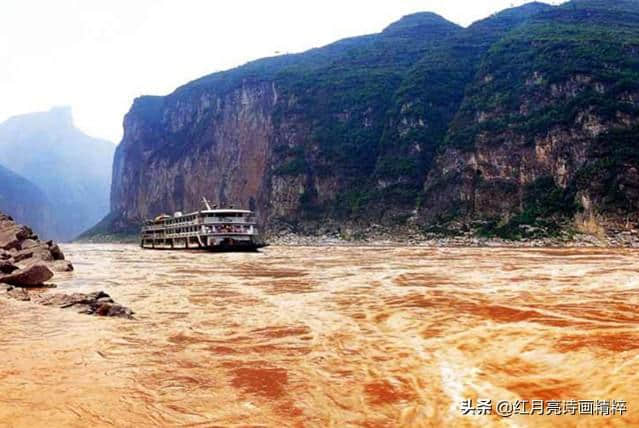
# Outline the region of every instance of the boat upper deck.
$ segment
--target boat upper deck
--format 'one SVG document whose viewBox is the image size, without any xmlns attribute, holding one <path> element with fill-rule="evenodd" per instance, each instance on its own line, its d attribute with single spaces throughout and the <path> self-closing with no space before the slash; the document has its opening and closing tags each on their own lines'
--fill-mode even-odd
<svg viewBox="0 0 639 428">
<path fill-rule="evenodd" d="M 155 218 L 156 219 L 146 221 L 143 228 L 143 232 L 148 232 L 164 230 L 168 228 L 205 225 L 218 225 L 231 224 L 254 225 L 256 224 L 253 218 L 253 212 L 248 210 L 226 209 L 215 209 L 213 210 L 205 210 L 183 215 L 178 214 L 174 216 L 162 215 Z"/>
</svg>

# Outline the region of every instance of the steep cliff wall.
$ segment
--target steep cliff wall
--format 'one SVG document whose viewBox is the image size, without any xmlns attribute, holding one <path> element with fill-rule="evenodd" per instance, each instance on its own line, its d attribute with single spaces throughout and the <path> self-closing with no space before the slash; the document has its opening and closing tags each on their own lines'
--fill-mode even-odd
<svg viewBox="0 0 639 428">
<path fill-rule="evenodd" d="M 365 192 L 375 167 L 387 111 L 406 72 L 435 43 L 459 32 L 461 28 L 433 14 L 416 14 L 393 24 L 380 34 L 345 40 L 301 54 L 261 60 L 232 71 L 211 75 L 189 84 L 164 97 L 142 97 L 136 101 L 125 119 L 125 135 L 115 155 L 111 199 L 112 213 L 96 230 L 132 231 L 142 219 L 164 212 L 197 209 L 202 195 L 219 205 L 235 204 L 255 209 L 261 221 L 269 227 L 311 231 L 320 223 L 352 216 L 353 194 Z"/>
<path fill-rule="evenodd" d="M 197 209 L 201 195 L 221 205 L 232 204 L 255 208 L 262 223 L 272 231 L 286 229 L 308 234 L 341 228 L 366 231 L 372 223 L 389 228 L 420 227 L 427 231 L 437 224 L 510 237 L 555 233 L 573 223 L 574 218 L 603 220 L 613 226 L 634 227 L 639 178 L 635 143 L 639 83 L 638 2 L 632 1 L 609 2 L 577 0 L 556 8 L 538 2 L 505 11 L 464 29 L 431 14 L 418 14 L 404 18 L 378 34 L 345 40 L 301 54 L 264 59 L 230 71 L 207 76 L 182 87 L 166 97 L 138 98 L 125 119 L 125 136 L 115 155 L 110 214 L 92 233 L 132 233 L 143 219 L 163 212 Z"/>
<path fill-rule="evenodd" d="M 256 207 L 258 199 L 265 193 L 265 180 L 273 135 L 272 112 L 278 95 L 273 83 L 247 83 L 226 93 L 203 92 L 178 98 L 138 100 L 126 118 L 124 139 L 115 156 L 112 201 L 113 209 L 124 214 L 125 218 L 135 221 L 162 212 L 198 208 L 201 197 L 206 196 L 220 204 L 232 203 Z M 157 108 L 162 111 L 164 128 L 159 130 L 145 124 L 143 116 L 153 102 L 163 104 Z"/>
<path fill-rule="evenodd" d="M 581 1 L 541 14 L 494 45 L 486 56 L 474 81 L 469 87 L 463 104 L 452 124 L 436 165 L 430 172 L 425 187 L 425 199 L 420 212 L 425 223 L 462 218 L 485 219 L 484 232 L 513 236 L 525 235 L 530 226 L 557 227 L 576 216 L 582 219 L 598 217 L 616 227 L 625 224 L 629 226 L 637 221 L 638 161 L 636 143 L 639 106 L 639 10 L 637 2 L 627 2 L 624 12 L 612 11 L 599 2 Z"/>
</svg>

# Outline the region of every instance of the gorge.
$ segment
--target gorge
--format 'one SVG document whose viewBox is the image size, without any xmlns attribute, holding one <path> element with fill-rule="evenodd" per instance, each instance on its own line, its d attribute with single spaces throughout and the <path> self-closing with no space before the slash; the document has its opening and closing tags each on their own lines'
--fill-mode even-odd
<svg viewBox="0 0 639 428">
<path fill-rule="evenodd" d="M 353 237 L 375 224 L 386 230 L 406 229 L 447 234 L 469 233 L 515 239 L 551 236 L 565 230 L 604 233 L 611 230 L 636 231 L 639 154 L 635 141 L 639 95 L 639 2 L 631 1 L 574 0 L 559 6 L 531 3 L 504 11 L 464 28 L 428 12 L 407 16 L 377 34 L 347 39 L 299 54 L 262 59 L 228 71 L 212 74 L 180 87 L 168 96 L 146 96 L 136 99 L 124 121 L 124 138 L 115 152 L 110 214 L 85 236 L 128 235 L 135 233 L 142 219 L 166 212 L 197 210 L 202 195 L 219 205 L 235 204 L 253 209 L 271 234 L 287 231 L 303 234 L 348 231 Z"/>
</svg>

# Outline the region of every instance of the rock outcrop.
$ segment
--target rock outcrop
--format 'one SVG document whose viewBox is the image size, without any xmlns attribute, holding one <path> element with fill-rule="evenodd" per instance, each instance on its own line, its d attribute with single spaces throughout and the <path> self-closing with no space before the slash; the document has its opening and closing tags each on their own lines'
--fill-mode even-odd
<svg viewBox="0 0 639 428">
<path fill-rule="evenodd" d="M 49 294 L 37 297 L 34 301 L 39 304 L 47 306 L 56 306 L 65 309 L 71 309 L 79 313 L 84 314 L 100 316 L 126 318 L 130 319 L 133 318 L 133 311 L 125 307 L 114 302 L 112 298 L 105 292 L 101 291 L 87 294 L 82 293 L 64 294 Z"/>
<path fill-rule="evenodd" d="M 12 299 L 25 302 L 31 302 L 45 306 L 52 306 L 72 310 L 80 314 L 120 318 L 133 319 L 134 312 L 130 309 L 117 303 L 106 293 L 102 291 L 85 294 L 86 293 L 77 293 L 69 294 L 57 293 L 53 294 L 49 293 L 44 294 L 33 292 L 33 296 L 28 289 L 9 285 L 0 284 L 0 296 L 4 295 Z"/>
<path fill-rule="evenodd" d="M 68 294 L 41 292 L 47 288 L 56 288 L 56 285 L 46 283 L 54 277 L 54 272 L 69 272 L 74 270 L 72 263 L 67 260 L 59 246 L 51 241 L 41 242 L 29 227 L 15 223 L 12 218 L 0 213 L 0 295 L 20 301 L 31 302 L 46 306 L 55 306 L 65 309 L 72 309 L 79 313 L 100 316 L 126 318 L 130 319 L 134 316 L 132 310 L 114 302 L 110 296 L 102 291 L 87 294 L 79 293 Z"/>
<path fill-rule="evenodd" d="M 42 286 L 54 276 L 54 271 L 68 271 L 73 270 L 73 265 L 66 260 L 58 245 L 51 241 L 41 242 L 29 227 L 15 223 L 12 218 L 0 213 L 0 283 L 23 287 L 35 287 Z"/>
<path fill-rule="evenodd" d="M 43 242 L 26 226 L 17 224 L 11 217 L 0 213 L 0 295 L 24 302 L 31 302 L 46 306 L 55 306 L 65 309 L 71 309 L 82 314 L 133 319 L 133 311 L 126 307 L 115 303 L 109 295 L 102 291 L 87 294 L 79 293 L 70 294 L 41 292 L 43 288 L 56 288 L 56 285 L 46 283 L 53 277 L 55 272 L 73 272 L 73 264 L 64 258 L 62 251 L 58 245 L 51 241 Z"/>
</svg>

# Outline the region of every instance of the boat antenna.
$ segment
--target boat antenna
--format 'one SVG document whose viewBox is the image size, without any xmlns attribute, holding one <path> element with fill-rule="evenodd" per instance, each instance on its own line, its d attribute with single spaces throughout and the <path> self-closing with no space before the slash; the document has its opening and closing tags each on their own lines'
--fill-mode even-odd
<svg viewBox="0 0 639 428">
<path fill-rule="evenodd" d="M 202 197 L 202 200 L 207 210 L 212 210 L 211 205 L 210 207 L 209 201 L 205 198 L 207 197 Z"/>
</svg>

